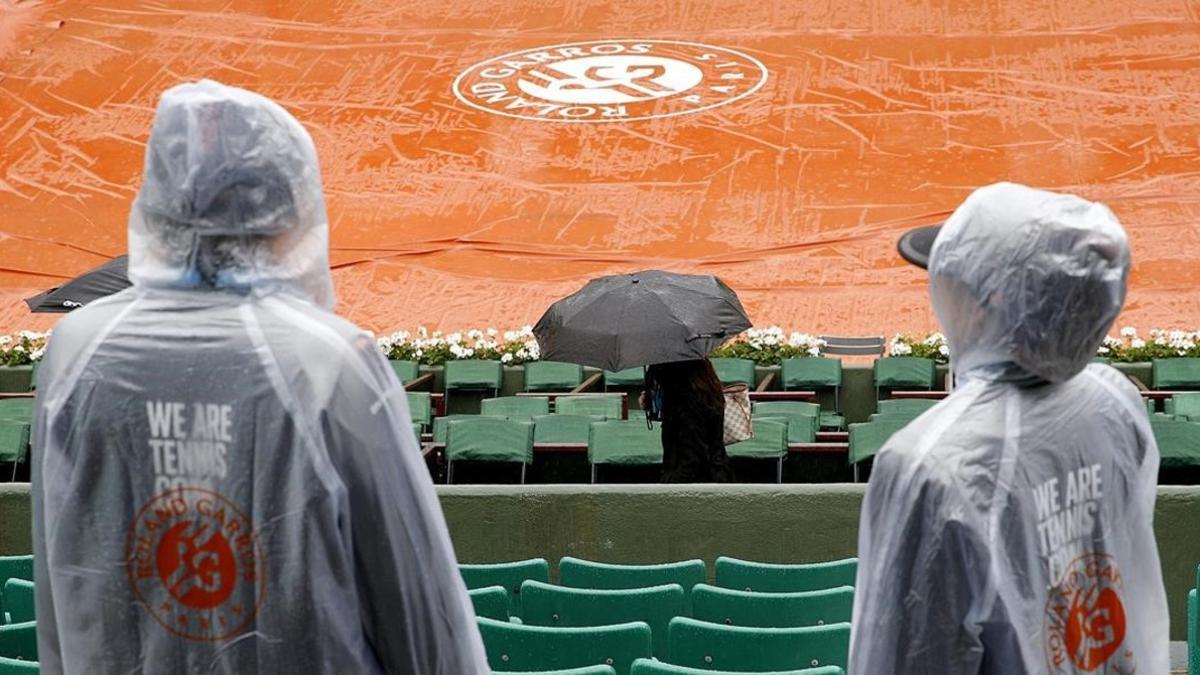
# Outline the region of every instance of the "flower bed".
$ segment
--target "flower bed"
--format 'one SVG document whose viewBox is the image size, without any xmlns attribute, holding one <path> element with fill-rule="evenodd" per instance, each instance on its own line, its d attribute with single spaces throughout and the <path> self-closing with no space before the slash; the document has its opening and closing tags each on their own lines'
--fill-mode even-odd
<svg viewBox="0 0 1200 675">
<path fill-rule="evenodd" d="M 4 367 L 23 366 L 28 366 L 42 359 L 49 334 L 29 331 L 21 331 L 12 335 L 0 335 L 0 366 Z"/>
</svg>

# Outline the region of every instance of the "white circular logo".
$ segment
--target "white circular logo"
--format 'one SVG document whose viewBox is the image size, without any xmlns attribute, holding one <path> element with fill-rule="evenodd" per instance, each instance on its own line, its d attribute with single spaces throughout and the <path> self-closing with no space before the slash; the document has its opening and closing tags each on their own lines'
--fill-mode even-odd
<svg viewBox="0 0 1200 675">
<path fill-rule="evenodd" d="M 767 68 L 754 58 L 731 49 L 696 43 L 661 40 L 608 40 L 541 47 L 498 56 L 472 66 L 458 76 L 453 85 L 455 95 L 469 106 L 499 115 L 541 121 L 576 122 L 612 122 L 642 120 L 698 112 L 737 101 L 760 89 L 767 79 Z"/>
</svg>

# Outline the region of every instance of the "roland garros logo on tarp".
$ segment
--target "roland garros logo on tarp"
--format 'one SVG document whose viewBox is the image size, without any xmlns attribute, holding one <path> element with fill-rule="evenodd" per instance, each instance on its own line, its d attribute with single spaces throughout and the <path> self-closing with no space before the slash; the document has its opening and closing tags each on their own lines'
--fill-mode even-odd
<svg viewBox="0 0 1200 675">
<path fill-rule="evenodd" d="M 760 61 L 732 49 L 696 43 L 662 40 L 609 40 L 540 47 L 498 56 L 470 67 L 454 80 L 454 94 L 467 105 L 495 114 L 531 120 L 565 122 L 619 122 L 675 116 L 702 111 L 741 100 L 763 86 L 768 72 Z"/>
</svg>

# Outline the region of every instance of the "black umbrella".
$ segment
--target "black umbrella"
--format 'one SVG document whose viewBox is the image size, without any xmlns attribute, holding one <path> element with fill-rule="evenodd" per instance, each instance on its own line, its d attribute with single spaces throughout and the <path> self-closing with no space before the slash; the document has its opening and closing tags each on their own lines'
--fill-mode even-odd
<svg viewBox="0 0 1200 675">
<path fill-rule="evenodd" d="M 633 274 L 603 277 L 593 280 L 578 292 L 553 304 L 533 329 L 543 358 L 615 370 L 638 366 L 705 358 L 713 349 L 752 326 L 738 298 L 718 277 L 676 274 L 658 271 L 646 271 Z"/>
<path fill-rule="evenodd" d="M 127 256 L 119 256 L 91 270 L 61 286 L 25 300 L 32 312 L 68 312 L 98 299 L 118 292 L 130 286 L 127 265 Z"/>
<path fill-rule="evenodd" d="M 898 242 L 898 249 L 901 256 L 907 261 L 922 268 L 927 268 L 931 251 L 937 236 L 941 229 L 941 224 L 913 229 L 903 235 Z"/>
</svg>

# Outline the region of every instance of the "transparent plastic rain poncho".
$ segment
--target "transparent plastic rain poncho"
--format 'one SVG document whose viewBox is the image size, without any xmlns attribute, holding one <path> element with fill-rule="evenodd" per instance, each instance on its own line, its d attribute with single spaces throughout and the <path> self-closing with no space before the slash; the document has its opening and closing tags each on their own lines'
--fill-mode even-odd
<svg viewBox="0 0 1200 675">
<path fill-rule="evenodd" d="M 410 673 L 456 675 L 490 672 L 438 502 L 412 431 L 405 393 L 370 336 L 327 312 L 333 301 L 327 261 L 327 225 L 316 153 L 307 132 L 283 109 L 258 95 L 206 81 L 172 88 L 161 98 L 147 150 L 144 182 L 129 219 L 131 289 L 73 312 L 57 326 L 40 374 L 33 474 L 38 629 L 41 667 L 45 673 Z"/>
<path fill-rule="evenodd" d="M 1123 305 L 1130 256 L 1125 232 L 1107 207 L 1075 197 L 999 183 L 976 191 L 953 214 L 934 243 L 928 272 L 934 308 L 946 334 L 957 385 L 951 396 L 894 436 L 876 457 L 861 516 L 850 672 L 856 674 L 1166 673 L 1168 669 L 1168 613 L 1152 522 L 1159 457 L 1144 406 L 1134 385 L 1112 367 L 1088 363 Z"/>
</svg>

